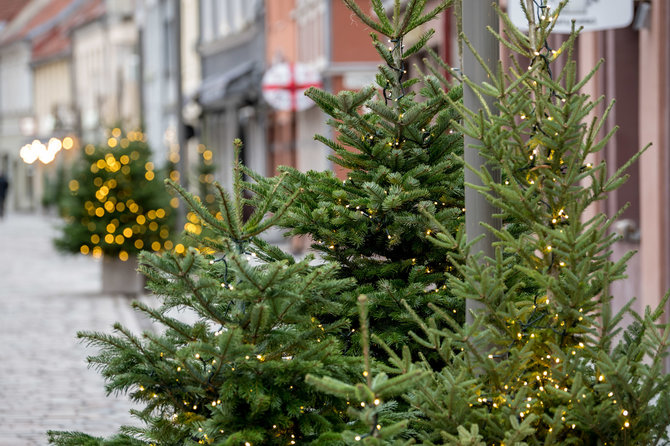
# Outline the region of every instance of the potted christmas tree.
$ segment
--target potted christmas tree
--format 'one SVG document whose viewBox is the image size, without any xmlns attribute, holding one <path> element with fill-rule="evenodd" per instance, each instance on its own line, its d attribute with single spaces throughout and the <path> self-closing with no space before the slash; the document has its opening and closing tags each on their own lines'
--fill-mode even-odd
<svg viewBox="0 0 670 446">
<path fill-rule="evenodd" d="M 123 134 L 120 128 L 113 128 L 106 142 L 97 146 L 90 144 L 84 147 L 82 157 L 73 169 L 72 177 L 68 184 L 70 193 L 61 200 L 61 213 L 65 219 L 62 236 L 55 241 L 57 247 L 65 251 L 102 258 L 102 292 L 136 294 L 143 289 L 143 278 L 137 272 L 136 254 L 143 250 L 159 251 L 172 248 L 171 234 L 173 209 L 170 203 L 170 197 L 163 185 L 160 174 L 151 160 L 151 152 L 141 132 L 134 131 Z"/>
</svg>

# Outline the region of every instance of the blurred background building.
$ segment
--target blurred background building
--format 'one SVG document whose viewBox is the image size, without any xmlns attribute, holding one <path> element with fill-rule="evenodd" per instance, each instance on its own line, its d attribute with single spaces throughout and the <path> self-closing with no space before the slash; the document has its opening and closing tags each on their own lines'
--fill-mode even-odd
<svg viewBox="0 0 670 446">
<path fill-rule="evenodd" d="M 315 133 L 333 136 L 323 113 L 314 107 L 294 111 L 273 109 L 263 97 L 263 76 L 278 63 L 301 65 L 318 73 L 323 89 L 335 93 L 343 89 L 356 89 L 373 82 L 379 59 L 369 40 L 369 29 L 354 19 L 341 0 L 0 0 L 0 170 L 8 173 L 11 184 L 8 211 L 38 211 L 60 169 L 65 169 L 84 144 L 101 141 L 110 127 L 142 128 L 159 166 L 171 161 L 179 166 L 182 183 L 197 183 L 197 161 L 206 153 L 217 167 L 213 178 L 228 186 L 235 137 L 244 140 L 243 162 L 263 175 L 272 175 L 278 165 L 287 164 L 302 169 L 332 169 L 326 149 L 312 139 Z M 626 203 L 630 204 L 615 229 L 625 237 L 612 248 L 614 258 L 633 248 L 639 251 L 629 265 L 629 279 L 618 284 L 614 292 L 623 301 L 639 295 L 637 308 L 657 302 L 670 286 L 670 111 L 670 6 L 666 0 L 635 0 L 635 22 L 627 28 L 584 33 L 579 37 L 576 58 L 583 76 L 603 57 L 606 62 L 585 90 L 594 96 L 618 99 L 605 130 L 622 127 L 600 155 L 614 171 L 640 148 L 651 142 L 652 146 L 630 170 L 630 181 L 599 207 L 610 216 Z M 453 66 L 459 66 L 456 19 L 450 11 L 426 25 L 436 29 L 431 48 Z M 24 162 L 19 154 L 22 147 L 43 144 L 45 148 L 53 138 L 64 148 L 51 160 Z M 369 8 L 369 0 L 358 0 L 362 8 Z M 422 65 L 421 54 L 411 62 Z"/>
</svg>

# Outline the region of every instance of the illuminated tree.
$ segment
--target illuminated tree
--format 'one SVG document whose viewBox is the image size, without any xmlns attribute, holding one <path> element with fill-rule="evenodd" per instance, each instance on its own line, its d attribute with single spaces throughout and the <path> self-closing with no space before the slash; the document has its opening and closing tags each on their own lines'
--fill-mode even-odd
<svg viewBox="0 0 670 446">
<path fill-rule="evenodd" d="M 433 245 L 427 237 L 438 227 L 422 214 L 435 216 L 442 228 L 454 234 L 461 229 L 464 216 L 463 155 L 463 137 L 451 124 L 459 115 L 452 103 L 460 101 L 462 88 L 447 81 L 441 68 L 436 70 L 429 62 L 427 71 L 416 78 L 408 75 L 410 57 L 425 50 L 434 30 L 418 31 L 453 3 L 449 0 L 438 2 L 429 10 L 424 11 L 425 2 L 410 1 L 403 12 L 397 4 L 394 17 L 390 20 L 382 3 L 373 2 L 376 19 L 367 16 L 354 1 L 346 0 L 347 6 L 374 30 L 372 41 L 382 62 L 374 83 L 358 91 L 342 91 L 335 95 L 315 88 L 309 89 L 306 94 L 329 116 L 328 123 L 334 130 L 335 140 L 319 135 L 314 137 L 332 151 L 329 159 L 346 171 L 347 177 L 343 182 L 330 171 L 304 173 L 289 167 L 279 168 L 290 178 L 278 197 L 279 204 L 298 189 L 302 191 L 281 224 L 293 235 L 308 235 L 313 242 L 312 247 L 326 259 L 341 265 L 341 276 L 355 279 L 358 287 L 345 302 L 347 314 L 355 331 L 358 322 L 356 301 L 359 294 L 368 295 L 370 324 L 376 335 L 395 348 L 410 343 L 414 349 L 421 349 L 407 334 L 414 323 L 401 302 L 406 301 L 411 308 L 422 316 L 429 317 L 428 302 L 438 302 L 459 318 L 463 317 L 463 301 L 455 297 L 445 285 L 443 273 L 452 267 L 445 248 Z M 403 39 L 414 32 L 419 38 L 411 45 L 404 46 Z M 354 351 L 358 351 L 357 336 L 346 333 Z M 373 345 L 373 355 L 379 351 Z"/>
<path fill-rule="evenodd" d="M 199 154 L 197 166 L 198 192 L 198 196 L 200 196 L 206 206 L 210 206 L 212 209 L 216 209 L 215 198 L 216 189 L 213 185 L 214 181 L 214 174 L 216 170 L 216 166 L 213 161 L 213 152 L 201 143 L 198 147 L 198 154 Z"/>
<path fill-rule="evenodd" d="M 127 393 L 139 408 L 134 414 L 141 422 L 140 427 L 123 427 L 119 435 L 110 439 L 95 438 L 82 433 L 50 432 L 50 442 L 61 446 L 138 444 L 168 446 L 204 444 L 237 445 L 341 445 L 339 431 L 345 428 L 347 400 L 320 393 L 304 381 L 308 373 L 351 380 L 362 372 L 358 362 L 341 354 L 343 348 L 336 335 L 340 322 L 325 323 L 321 320 L 342 312 L 335 298 L 352 283 L 338 278 L 335 264 L 318 264 L 311 255 L 300 261 L 263 241 L 260 235 L 282 217 L 295 198 L 291 197 L 278 212 L 268 215 L 273 196 L 252 198 L 255 210 L 246 220 L 243 216 L 244 191 L 252 186 L 242 180 L 242 166 L 235 168 L 234 190 L 230 194 L 217 184 L 217 213 L 213 213 L 194 196 L 171 183 L 207 229 L 190 235 L 197 245 L 181 252 L 141 253 L 141 269 L 161 303 L 156 309 L 137 302 L 134 307 L 155 324 L 157 330 L 139 335 L 116 323 L 113 334 L 89 332 L 79 333 L 79 337 L 101 350 L 88 360 L 105 376 L 108 391 Z"/>
<path fill-rule="evenodd" d="M 84 147 L 82 157 L 73 168 L 72 178 L 68 184 L 70 193 L 61 202 L 61 211 L 66 220 L 61 237 L 56 240 L 57 247 L 66 251 L 92 255 L 96 257 L 104 256 L 115 257 L 125 261 L 132 255 L 144 250 L 158 251 L 172 248 L 174 243 L 170 240 L 173 210 L 169 195 L 165 189 L 161 176 L 150 159 L 151 153 L 142 133 L 134 131 L 124 135 L 119 128 L 114 128 L 105 143 L 97 146 L 89 144 Z"/>
<path fill-rule="evenodd" d="M 667 297 L 657 307 L 639 315 L 630 309 L 632 301 L 619 311 L 612 310 L 611 284 L 625 276 L 626 264 L 633 252 L 616 261 L 610 259 L 612 246 L 619 238 L 610 228 L 618 216 L 592 215 L 593 206 L 626 181 L 625 170 L 640 154 L 612 174 L 605 162 L 592 161 L 616 130 L 600 136 L 613 102 L 604 108 L 602 117 L 590 117 L 602 102 L 580 91 L 596 72 L 597 68 L 579 80 L 572 52 L 578 33 L 574 31 L 559 49 L 549 48 L 548 37 L 565 2 L 554 10 L 541 1 L 525 1 L 529 31 L 523 34 L 500 12 L 505 31 L 497 39 L 517 56 L 505 70 L 501 63 L 489 69 L 488 84 L 474 85 L 465 77 L 464 82 L 481 98 L 481 111 L 469 110 L 457 103 L 464 121 L 458 127 L 479 142 L 476 148 L 487 162 L 477 173 L 484 186 L 477 189 L 499 210 L 504 223 L 501 229 L 489 228 L 496 249 L 494 259 L 471 252 L 472 240 L 452 237 L 447 230 L 436 243 L 459 247 L 465 261 L 457 263 L 458 275 L 449 274 L 448 288 L 466 300 L 478 301 L 482 308 L 471 324 L 455 324 L 448 312 L 433 305 L 437 317 L 450 325 L 451 330 L 439 330 L 417 317 L 421 343 L 432 346 L 443 359 L 439 366 L 423 364 L 432 376 L 423 386 L 406 394 L 414 407 L 423 413 L 422 438 L 426 444 L 473 445 L 506 444 L 549 445 L 646 445 L 667 444 L 670 421 L 670 377 L 662 372 L 670 341 L 670 325 L 661 321 Z M 621 322 L 627 312 L 635 322 L 626 328 Z M 496 102 L 492 108 L 485 106 L 487 95 Z M 522 224 L 527 229 L 519 235 L 514 224 Z M 556 59 L 565 58 L 560 70 Z"/>
<path fill-rule="evenodd" d="M 197 180 L 196 187 L 197 193 L 195 196 L 198 201 L 214 215 L 220 218 L 221 216 L 216 199 L 217 191 L 214 180 L 214 174 L 216 167 L 213 162 L 213 152 L 201 143 L 198 147 L 198 161 L 196 165 L 195 170 Z M 186 221 L 184 225 L 187 234 L 193 234 L 200 237 L 212 237 L 216 238 L 217 234 L 207 225 L 203 223 L 202 219 L 194 211 L 187 211 L 186 216 Z M 198 246 L 197 238 L 187 237 L 182 237 L 183 244 L 188 245 Z"/>
</svg>

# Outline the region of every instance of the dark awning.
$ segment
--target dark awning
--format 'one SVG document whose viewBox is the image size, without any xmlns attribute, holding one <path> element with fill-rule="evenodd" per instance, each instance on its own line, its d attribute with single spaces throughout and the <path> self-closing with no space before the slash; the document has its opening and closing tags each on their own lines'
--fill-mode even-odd
<svg viewBox="0 0 670 446">
<path fill-rule="evenodd" d="M 254 76 L 256 61 L 246 61 L 223 73 L 204 79 L 197 93 L 197 101 L 204 107 L 212 106 L 220 104 L 231 95 L 239 94 L 252 89 L 257 91 L 260 87 L 259 76 Z"/>
</svg>

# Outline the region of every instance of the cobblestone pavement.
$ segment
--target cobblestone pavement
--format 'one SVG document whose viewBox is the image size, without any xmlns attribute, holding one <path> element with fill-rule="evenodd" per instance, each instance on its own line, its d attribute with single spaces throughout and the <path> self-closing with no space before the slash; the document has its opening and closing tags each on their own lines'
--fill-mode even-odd
<svg viewBox="0 0 670 446">
<path fill-rule="evenodd" d="M 102 436 L 114 433 L 121 424 L 135 423 L 128 413 L 131 404 L 123 397 L 105 396 L 104 380 L 95 370 L 87 368 L 86 356 L 95 352 L 75 339 L 77 330 L 110 331 L 112 323 L 119 321 L 135 332 L 141 331 L 126 297 L 100 294 L 100 261 L 79 255 L 63 255 L 55 251 L 51 240 L 57 232 L 58 219 L 39 215 L 10 214 L 0 221 L 0 446 L 18 446 L 47 445 L 46 430 L 74 430 Z"/>
</svg>

